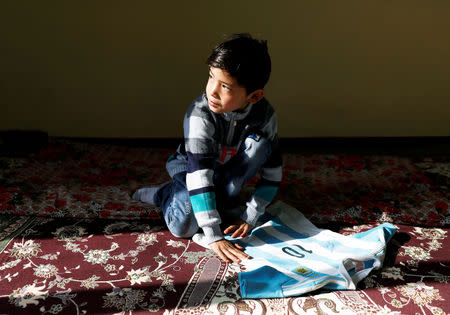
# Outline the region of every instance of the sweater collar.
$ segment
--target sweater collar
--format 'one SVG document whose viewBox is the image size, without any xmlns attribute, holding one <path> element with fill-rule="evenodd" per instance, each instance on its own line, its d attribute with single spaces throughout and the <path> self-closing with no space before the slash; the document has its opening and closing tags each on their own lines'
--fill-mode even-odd
<svg viewBox="0 0 450 315">
<path fill-rule="evenodd" d="M 224 119 L 228 121 L 233 120 L 241 120 L 245 118 L 248 115 L 252 108 L 254 104 L 250 103 L 242 110 L 224 113 L 220 114 L 224 117 Z"/>
</svg>

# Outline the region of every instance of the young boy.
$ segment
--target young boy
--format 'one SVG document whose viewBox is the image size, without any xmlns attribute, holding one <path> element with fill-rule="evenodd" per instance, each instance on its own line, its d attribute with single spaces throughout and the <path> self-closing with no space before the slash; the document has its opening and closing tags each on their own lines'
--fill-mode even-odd
<svg viewBox="0 0 450 315">
<path fill-rule="evenodd" d="M 277 122 L 274 110 L 264 96 L 264 87 L 269 78 L 271 70 L 271 62 L 266 42 L 252 38 L 249 34 L 236 34 L 228 40 L 218 45 L 207 60 L 209 68 L 209 77 L 205 92 L 192 102 L 184 118 L 184 140 L 177 149 L 176 153 L 169 158 L 166 168 L 173 181 L 158 186 L 141 188 L 133 194 L 133 199 L 160 206 L 169 229 L 174 236 L 182 238 L 192 237 L 201 228 L 211 249 L 226 262 L 238 261 L 249 257 L 240 246 L 224 239 L 223 234 L 232 233 L 232 237 L 243 237 L 252 230 L 257 220 L 274 197 L 282 177 L 281 157 L 278 145 Z M 246 209 L 239 212 L 238 197 L 242 186 L 255 175 L 261 170 L 261 177 L 251 198 L 246 204 Z M 226 221 L 225 230 L 221 230 L 222 217 Z"/>
</svg>

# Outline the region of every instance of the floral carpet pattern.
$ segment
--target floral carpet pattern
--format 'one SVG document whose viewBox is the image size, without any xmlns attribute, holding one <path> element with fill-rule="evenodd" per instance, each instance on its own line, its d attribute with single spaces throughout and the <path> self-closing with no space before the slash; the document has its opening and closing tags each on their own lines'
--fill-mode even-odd
<svg viewBox="0 0 450 315">
<path fill-rule="evenodd" d="M 109 220 L 101 219 L 33 217 L 18 222 L 16 227 L 19 232 L 8 238 L 9 242 L 2 247 L 0 265 L 0 314 L 141 314 L 145 313 L 168 314 L 385 314 L 445 314 L 449 311 L 450 249 L 448 230 L 437 228 L 427 228 L 398 225 L 399 230 L 389 245 L 385 266 L 362 281 L 356 291 L 319 292 L 306 296 L 278 299 L 241 300 L 237 276 L 241 269 L 239 264 L 225 264 L 207 250 L 188 240 L 176 240 L 161 226 L 157 225 L 151 220 Z M 347 235 L 368 229 L 374 225 L 357 225 L 341 228 L 340 232 Z"/>
<path fill-rule="evenodd" d="M 447 232 L 437 228 L 421 228 L 406 226 L 399 226 L 399 231 L 393 241 L 394 245 L 390 247 L 390 258 L 397 257 L 394 261 L 387 262 L 381 271 L 370 275 L 359 284 L 360 290 L 352 291 L 320 292 L 306 296 L 279 299 L 241 300 L 232 302 L 229 297 L 238 296 L 238 283 L 234 280 L 237 272 L 233 269 L 223 281 L 224 292 L 219 290 L 210 302 L 197 306 L 184 302 L 179 304 L 173 314 L 187 314 L 186 310 L 189 306 L 189 314 L 313 314 L 446 314 L 449 310 L 448 300 L 450 296 L 448 289 L 448 283 L 450 279 L 450 263 L 440 263 L 439 252 L 449 254 L 450 248 Z M 347 234 L 357 233 L 374 226 L 362 225 L 342 229 L 340 233 Z M 194 294 L 189 292 L 184 295 L 182 301 L 187 301 Z M 425 247 L 416 246 L 426 243 Z"/>
<path fill-rule="evenodd" d="M 450 312 L 450 244 L 449 239 L 450 205 L 450 159 L 443 157 L 413 158 L 385 155 L 284 154 L 284 177 L 277 198 L 297 208 L 315 224 L 346 234 L 357 233 L 383 222 L 392 222 L 400 229 L 390 243 L 384 267 L 361 281 L 356 291 L 316 292 L 306 296 L 278 299 L 241 300 L 237 275 L 243 267 L 238 264 L 225 264 L 207 250 L 188 240 L 176 239 L 165 228 L 158 208 L 131 200 L 129 193 L 133 187 L 160 183 L 169 179 L 164 169 L 165 161 L 173 150 L 87 143 L 54 138 L 41 151 L 28 157 L 0 157 L 0 283 L 0 314 L 301 314 L 446 314 Z M 255 179 L 244 189 L 243 198 L 252 191 Z"/>
<path fill-rule="evenodd" d="M 170 303 L 174 301 L 201 258 L 210 257 L 212 253 L 189 241 L 175 240 L 163 231 L 163 227 L 144 220 L 132 221 L 77 219 L 63 219 L 35 217 L 26 223 L 26 227 L 20 234 L 13 238 L 2 252 L 0 268 L 0 314 L 91 314 L 96 312 L 115 313 L 145 310 L 156 311 L 171 307 Z"/>
<path fill-rule="evenodd" d="M 133 201 L 130 197 L 130 190 L 134 187 L 162 183 L 170 179 L 165 170 L 165 162 L 174 150 L 143 148 L 87 143 L 51 138 L 47 147 L 27 158 L 0 158 L 0 214 L 33 215 L 59 217 L 159 219 L 159 208 Z M 403 157 L 386 156 L 306 155 L 286 153 L 283 157 L 284 176 L 278 197 L 299 209 L 314 223 L 340 222 L 353 224 L 372 222 L 394 222 L 400 224 L 418 224 L 432 226 L 444 226 L 450 224 L 450 211 L 449 206 L 450 192 L 449 161 L 434 161 L 429 158 L 418 161 Z M 256 182 L 256 177 L 249 185 L 249 191 Z"/>
</svg>

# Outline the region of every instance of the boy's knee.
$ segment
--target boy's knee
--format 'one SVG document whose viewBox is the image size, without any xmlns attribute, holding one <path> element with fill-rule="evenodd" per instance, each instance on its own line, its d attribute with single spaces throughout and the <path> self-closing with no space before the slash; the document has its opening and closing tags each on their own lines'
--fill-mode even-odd
<svg viewBox="0 0 450 315">
<path fill-rule="evenodd" d="M 197 232 L 199 228 L 195 218 L 194 218 L 190 216 L 186 216 L 185 220 L 179 221 L 181 220 L 173 220 L 168 226 L 169 230 L 172 234 L 173 235 L 178 238 L 189 238 L 193 236 Z"/>
</svg>

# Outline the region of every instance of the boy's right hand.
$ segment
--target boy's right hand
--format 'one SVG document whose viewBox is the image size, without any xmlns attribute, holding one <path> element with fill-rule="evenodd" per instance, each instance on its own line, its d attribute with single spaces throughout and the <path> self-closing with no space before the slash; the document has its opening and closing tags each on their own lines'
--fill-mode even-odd
<svg viewBox="0 0 450 315">
<path fill-rule="evenodd" d="M 214 242 L 209 245 L 212 250 L 223 260 L 227 263 L 234 262 L 242 262 L 240 260 L 252 258 L 241 250 L 245 249 L 238 244 L 229 241 L 224 239 L 218 241 Z"/>
</svg>

